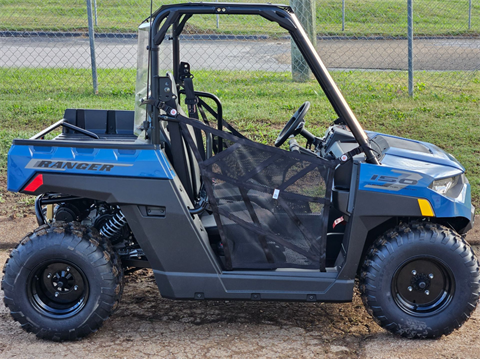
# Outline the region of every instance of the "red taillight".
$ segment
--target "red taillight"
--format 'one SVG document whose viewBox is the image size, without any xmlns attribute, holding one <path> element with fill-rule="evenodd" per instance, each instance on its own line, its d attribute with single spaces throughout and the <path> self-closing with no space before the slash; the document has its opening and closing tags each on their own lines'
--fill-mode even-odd
<svg viewBox="0 0 480 359">
<path fill-rule="evenodd" d="M 38 174 L 24 189 L 24 191 L 31 192 L 35 192 L 42 184 L 43 186 L 43 176 L 42 174 Z"/>
</svg>

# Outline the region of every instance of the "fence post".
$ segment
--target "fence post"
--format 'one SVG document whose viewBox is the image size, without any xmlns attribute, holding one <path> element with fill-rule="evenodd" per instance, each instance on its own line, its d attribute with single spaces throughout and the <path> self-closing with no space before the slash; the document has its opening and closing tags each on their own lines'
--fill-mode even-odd
<svg viewBox="0 0 480 359">
<path fill-rule="evenodd" d="M 410 96 L 412 97 L 414 92 L 413 85 L 414 74 L 413 61 L 413 0 L 407 0 L 408 25 L 408 91 Z"/>
<path fill-rule="evenodd" d="M 345 31 L 345 0 L 342 0 L 342 32 Z"/>
<path fill-rule="evenodd" d="M 93 88 L 95 94 L 98 94 L 98 90 L 97 71 L 96 64 L 95 47 L 94 32 L 92 14 L 92 7 L 91 0 L 86 0 L 87 4 L 88 24 L 88 29 L 90 44 L 91 63 Z"/>
<path fill-rule="evenodd" d="M 216 18 L 216 26 L 218 30 L 219 28 L 219 16 L 217 13 Z M 218 2 L 218 0 L 215 1 Z"/>
<path fill-rule="evenodd" d="M 95 22 L 95 26 L 98 26 L 97 15 L 97 0 L 94 0 L 94 6 Z"/>
<path fill-rule="evenodd" d="M 290 0 L 290 4 L 311 41 L 314 47 L 316 48 L 316 0 Z M 303 56 L 292 39 L 291 49 L 292 67 L 292 77 L 295 82 L 305 82 L 309 80 L 311 76 L 311 71 Z"/>
<path fill-rule="evenodd" d="M 469 0 L 469 5 L 468 22 L 468 30 L 471 30 L 471 22 L 472 6 L 472 0 Z"/>
</svg>

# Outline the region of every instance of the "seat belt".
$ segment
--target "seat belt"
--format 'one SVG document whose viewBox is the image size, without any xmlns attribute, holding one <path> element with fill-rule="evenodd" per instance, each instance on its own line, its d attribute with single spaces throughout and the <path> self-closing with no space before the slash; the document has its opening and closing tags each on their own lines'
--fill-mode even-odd
<svg viewBox="0 0 480 359">
<path fill-rule="evenodd" d="M 188 115 L 190 118 L 199 119 L 198 112 L 198 99 L 195 95 L 193 85 L 193 76 L 184 78 L 184 88 L 186 97 L 185 98 L 185 104 L 187 105 Z M 206 157 L 205 150 L 203 144 L 203 139 L 201 131 L 198 129 L 194 128 L 194 131 L 198 148 L 201 156 L 204 161 Z"/>
<path fill-rule="evenodd" d="M 198 119 L 198 109 L 197 105 L 198 103 L 198 99 L 195 95 L 193 85 L 192 77 L 187 77 L 185 78 L 184 79 L 184 88 L 186 97 L 185 99 L 185 103 L 187 106 L 189 117 L 192 118 Z"/>
</svg>

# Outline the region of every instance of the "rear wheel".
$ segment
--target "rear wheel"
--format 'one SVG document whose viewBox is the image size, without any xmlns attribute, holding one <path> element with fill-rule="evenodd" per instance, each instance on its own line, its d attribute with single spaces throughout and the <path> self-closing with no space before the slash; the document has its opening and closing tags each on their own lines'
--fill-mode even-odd
<svg viewBox="0 0 480 359">
<path fill-rule="evenodd" d="M 434 338 L 451 333 L 455 329 L 460 327 L 469 317 L 476 307 L 479 295 L 480 285 L 479 263 L 469 245 L 455 232 L 441 225 L 426 223 L 414 223 L 409 225 L 402 225 L 388 232 L 376 241 L 366 258 L 362 269 L 360 286 L 363 301 L 369 312 L 382 327 L 396 334 L 411 338 Z"/>
<path fill-rule="evenodd" d="M 19 322 L 26 331 L 35 333 L 39 338 L 54 340 L 75 340 L 97 330 L 118 306 L 123 287 L 123 272 L 117 256 L 107 241 L 98 235 L 96 230 L 73 223 L 56 222 L 52 227 L 45 225 L 38 228 L 32 233 L 24 238 L 12 253 L 4 268 L 4 276 L 2 282 L 2 288 L 5 294 L 4 301 L 14 319 Z"/>
</svg>

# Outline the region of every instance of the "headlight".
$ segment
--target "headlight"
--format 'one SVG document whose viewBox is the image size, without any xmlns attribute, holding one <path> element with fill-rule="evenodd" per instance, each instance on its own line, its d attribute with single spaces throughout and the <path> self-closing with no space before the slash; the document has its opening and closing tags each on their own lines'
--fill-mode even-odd
<svg viewBox="0 0 480 359">
<path fill-rule="evenodd" d="M 465 176 L 462 174 L 457 176 L 436 180 L 429 185 L 429 188 L 442 195 L 452 197 L 457 197 L 459 193 L 456 189 L 462 189 L 464 181 L 461 179 Z M 460 184 L 460 188 L 459 188 L 458 184 Z"/>
</svg>

